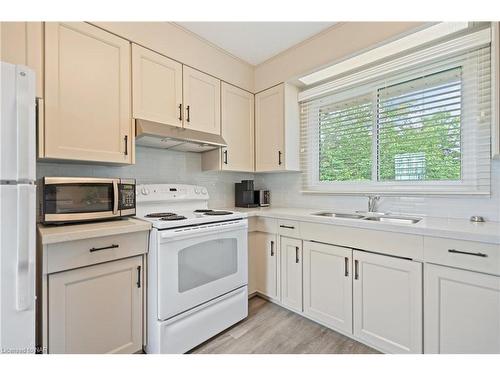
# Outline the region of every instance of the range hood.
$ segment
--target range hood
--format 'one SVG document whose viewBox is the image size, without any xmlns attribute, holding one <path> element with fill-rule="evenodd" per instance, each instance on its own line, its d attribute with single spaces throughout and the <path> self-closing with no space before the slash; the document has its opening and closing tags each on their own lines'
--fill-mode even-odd
<svg viewBox="0 0 500 375">
<path fill-rule="evenodd" d="M 219 135 L 188 129 L 140 119 L 136 119 L 136 145 L 180 151 L 195 152 L 204 152 L 227 146 L 225 140 Z"/>
</svg>

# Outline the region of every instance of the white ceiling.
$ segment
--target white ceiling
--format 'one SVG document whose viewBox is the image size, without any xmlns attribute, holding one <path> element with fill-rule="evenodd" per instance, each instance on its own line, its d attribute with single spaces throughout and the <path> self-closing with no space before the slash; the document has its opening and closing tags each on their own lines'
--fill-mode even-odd
<svg viewBox="0 0 500 375">
<path fill-rule="evenodd" d="M 178 25 L 192 32 L 245 61 L 253 65 L 257 65 L 302 41 L 331 26 L 335 22 L 177 22 Z"/>
</svg>

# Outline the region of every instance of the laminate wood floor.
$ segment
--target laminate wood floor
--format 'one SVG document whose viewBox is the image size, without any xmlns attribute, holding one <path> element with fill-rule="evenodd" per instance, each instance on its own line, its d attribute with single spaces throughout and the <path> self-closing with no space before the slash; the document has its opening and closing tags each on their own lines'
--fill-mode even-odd
<svg viewBox="0 0 500 375">
<path fill-rule="evenodd" d="M 197 347 L 190 352 L 194 354 L 323 354 L 367 354 L 379 352 L 367 346 L 279 306 L 269 302 L 259 297 L 254 297 L 249 302 L 249 314 L 247 318 Z"/>
</svg>

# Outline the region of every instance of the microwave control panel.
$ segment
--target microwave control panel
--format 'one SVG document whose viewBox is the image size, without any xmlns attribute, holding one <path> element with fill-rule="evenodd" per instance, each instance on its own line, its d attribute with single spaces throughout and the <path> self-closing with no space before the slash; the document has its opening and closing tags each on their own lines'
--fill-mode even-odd
<svg viewBox="0 0 500 375">
<path fill-rule="evenodd" d="M 133 209 L 136 207 L 135 186 L 134 184 L 121 184 L 120 187 L 120 209 L 122 210 Z"/>
</svg>

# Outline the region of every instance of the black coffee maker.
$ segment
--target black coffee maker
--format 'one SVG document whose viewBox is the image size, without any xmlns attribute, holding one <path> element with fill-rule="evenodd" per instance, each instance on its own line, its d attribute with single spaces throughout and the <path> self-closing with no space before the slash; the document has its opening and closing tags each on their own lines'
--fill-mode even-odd
<svg viewBox="0 0 500 375">
<path fill-rule="evenodd" d="M 235 207 L 241 207 L 250 208 L 259 206 L 258 201 L 257 203 L 255 199 L 254 188 L 254 180 L 244 180 L 239 183 L 235 183 Z"/>
</svg>

